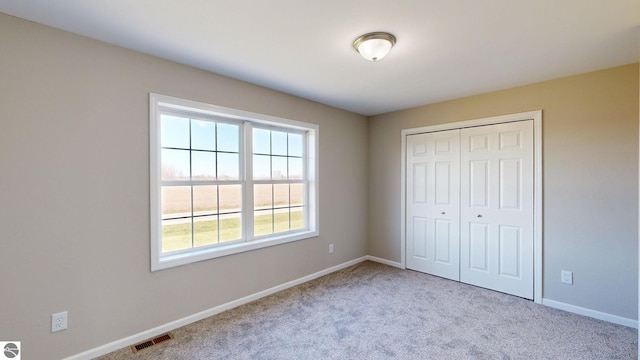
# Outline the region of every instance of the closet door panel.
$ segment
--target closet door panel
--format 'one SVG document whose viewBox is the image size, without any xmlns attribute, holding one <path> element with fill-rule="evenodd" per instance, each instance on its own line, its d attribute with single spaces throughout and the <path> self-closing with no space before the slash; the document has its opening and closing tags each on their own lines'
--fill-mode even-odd
<svg viewBox="0 0 640 360">
<path fill-rule="evenodd" d="M 406 250 L 407 268 L 459 281 L 459 222 L 460 156 L 459 129 L 440 132 L 412 135 L 407 137 L 406 150 L 407 188 L 406 201 L 406 225 L 408 242 Z"/>
<path fill-rule="evenodd" d="M 528 121 L 517 122 L 470 128 L 461 130 L 461 192 L 460 215 L 461 227 L 460 240 L 461 258 L 460 281 L 527 298 L 533 300 L 533 121 Z"/>
</svg>

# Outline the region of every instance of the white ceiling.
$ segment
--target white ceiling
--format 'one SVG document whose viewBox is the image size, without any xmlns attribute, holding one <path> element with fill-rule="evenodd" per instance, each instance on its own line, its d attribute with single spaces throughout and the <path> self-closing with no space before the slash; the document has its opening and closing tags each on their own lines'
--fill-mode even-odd
<svg viewBox="0 0 640 360">
<path fill-rule="evenodd" d="M 267 87 L 365 115 L 377 114 L 639 61 L 640 0 L 275 0 L 0 0 L 0 11 L 82 35 Z M 376 63 L 365 61 L 352 47 L 353 40 L 360 35 L 371 31 L 388 31 L 396 36 L 397 44 L 386 58 Z"/>
</svg>

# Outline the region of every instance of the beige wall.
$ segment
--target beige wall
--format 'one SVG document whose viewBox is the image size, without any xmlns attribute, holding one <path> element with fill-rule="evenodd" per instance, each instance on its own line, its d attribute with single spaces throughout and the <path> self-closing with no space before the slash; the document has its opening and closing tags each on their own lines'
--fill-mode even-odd
<svg viewBox="0 0 640 360">
<path fill-rule="evenodd" d="M 367 250 L 367 118 L 319 104 L 113 46 L 0 14 L 0 289 L 0 340 L 21 340 L 24 359 L 57 359 L 87 350 L 365 255 Z M 149 241 L 149 172 L 148 96 L 151 92 L 318 124 L 320 128 L 320 237 L 151 273 Z M 50 334 L 50 314 L 65 310 L 69 311 L 69 330 Z M 328 243 L 335 243 L 335 254 L 328 254 Z"/>
<path fill-rule="evenodd" d="M 637 320 L 638 285 L 638 63 L 610 69 L 406 110 L 372 117 L 369 122 L 369 254 L 394 261 L 400 261 L 400 203 L 401 129 L 542 109 L 543 113 L 543 196 L 544 200 L 543 263 L 543 298 Z M 574 286 L 560 284 L 561 269 L 574 271 Z"/>
</svg>

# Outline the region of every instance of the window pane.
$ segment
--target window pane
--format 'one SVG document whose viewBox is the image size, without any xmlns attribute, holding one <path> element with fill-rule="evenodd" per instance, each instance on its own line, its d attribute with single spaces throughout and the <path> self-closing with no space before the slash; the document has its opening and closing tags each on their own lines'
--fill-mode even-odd
<svg viewBox="0 0 640 360">
<path fill-rule="evenodd" d="M 290 187 L 290 192 L 291 206 L 298 205 L 303 205 L 303 184 L 291 184 Z"/>
<path fill-rule="evenodd" d="M 224 214 L 220 216 L 220 242 L 224 242 L 237 240 L 241 238 L 242 234 L 242 223 L 241 219 L 240 214 Z"/>
<path fill-rule="evenodd" d="M 191 152 L 192 160 L 192 180 L 215 180 L 216 174 L 216 158 L 214 152 L 193 151 Z"/>
<path fill-rule="evenodd" d="M 293 156 L 302 157 L 303 155 L 303 136 L 299 134 L 290 134 L 292 133 L 288 134 L 288 154 L 289 156 Z"/>
<path fill-rule="evenodd" d="M 162 180 L 190 180 L 190 164 L 189 155 L 190 151 L 186 150 L 180 150 L 162 149 L 161 154 L 161 176 Z"/>
<path fill-rule="evenodd" d="M 274 233 L 290 231 L 289 216 L 289 209 L 287 208 L 285 209 L 278 209 L 274 210 Z"/>
<path fill-rule="evenodd" d="M 194 218 L 194 247 L 210 245 L 218 243 L 218 221 L 217 216 L 207 216 L 205 217 L 198 217 Z"/>
<path fill-rule="evenodd" d="M 190 140 L 189 135 L 189 119 L 187 118 L 178 117 L 167 115 L 161 115 L 161 147 L 169 147 L 189 149 Z"/>
<path fill-rule="evenodd" d="M 274 233 L 273 232 L 272 224 L 273 220 L 272 215 L 272 210 L 263 210 L 259 211 L 254 211 L 254 236 L 260 236 Z"/>
<path fill-rule="evenodd" d="M 267 208 L 270 209 L 273 207 L 272 188 L 272 184 L 254 184 L 254 210 L 265 209 Z"/>
<path fill-rule="evenodd" d="M 162 186 L 161 191 L 161 199 L 162 219 L 181 217 L 191 216 L 191 186 Z"/>
<path fill-rule="evenodd" d="M 305 228 L 304 227 L 303 208 L 291 208 L 290 210 L 291 226 L 291 230 L 296 230 Z"/>
<path fill-rule="evenodd" d="M 179 250 L 188 249 L 192 247 L 192 227 L 191 218 L 184 219 L 164 220 L 162 222 L 162 253 Z"/>
<path fill-rule="evenodd" d="M 253 155 L 253 178 L 256 180 L 267 180 L 271 179 L 270 162 L 270 156 L 260 155 Z"/>
<path fill-rule="evenodd" d="M 217 150 L 220 151 L 235 152 L 239 152 L 239 126 L 237 125 L 218 123 L 217 126 Z"/>
<path fill-rule="evenodd" d="M 271 158 L 272 164 L 272 179 L 277 180 L 287 180 L 287 157 L 280 157 L 274 156 Z"/>
<path fill-rule="evenodd" d="M 206 186 L 193 186 L 193 207 L 194 215 L 198 215 L 213 214 L 217 213 L 217 186 L 213 185 L 208 185 Z"/>
<path fill-rule="evenodd" d="M 218 180 L 239 180 L 239 154 L 221 153 L 217 153 L 218 165 Z"/>
<path fill-rule="evenodd" d="M 288 158 L 289 166 L 289 179 L 303 179 L 303 163 L 302 158 Z"/>
<path fill-rule="evenodd" d="M 242 198 L 241 193 L 242 189 L 241 185 L 220 185 L 219 188 L 219 201 L 220 213 L 238 212 L 241 211 L 241 206 Z"/>
<path fill-rule="evenodd" d="M 271 143 L 270 136 L 270 131 L 268 130 L 253 128 L 253 153 L 270 154 Z"/>
<path fill-rule="evenodd" d="M 215 150 L 215 122 L 196 120 L 191 120 L 191 149 L 208 150 Z"/>
<path fill-rule="evenodd" d="M 271 131 L 271 135 L 272 147 L 271 151 L 272 155 L 280 155 L 287 156 L 287 133 L 283 132 L 275 131 Z"/>
<path fill-rule="evenodd" d="M 274 207 L 289 207 L 289 184 L 274 184 Z"/>
</svg>

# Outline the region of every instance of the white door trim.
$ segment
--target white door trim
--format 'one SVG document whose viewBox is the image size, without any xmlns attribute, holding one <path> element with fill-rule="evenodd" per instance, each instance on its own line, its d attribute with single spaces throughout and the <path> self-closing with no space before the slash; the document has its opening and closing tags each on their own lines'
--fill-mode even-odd
<svg viewBox="0 0 640 360">
<path fill-rule="evenodd" d="M 534 246 L 534 302 L 541 304 L 542 300 L 543 263 L 542 258 L 543 240 L 542 236 L 543 222 L 542 171 L 542 110 L 533 111 L 492 117 L 456 122 L 401 130 L 401 256 L 400 266 L 406 269 L 406 141 L 407 136 L 421 133 L 457 129 L 528 120 L 533 120 L 534 130 Z"/>
</svg>

